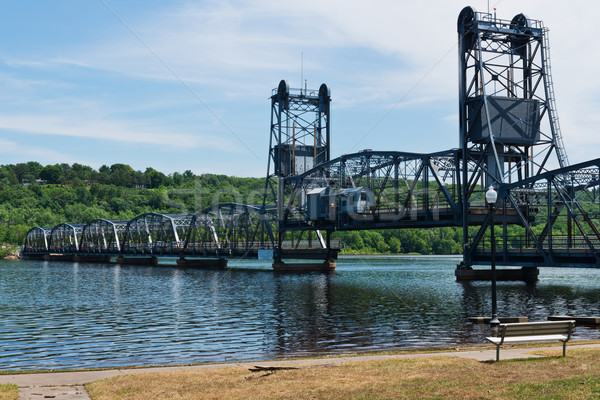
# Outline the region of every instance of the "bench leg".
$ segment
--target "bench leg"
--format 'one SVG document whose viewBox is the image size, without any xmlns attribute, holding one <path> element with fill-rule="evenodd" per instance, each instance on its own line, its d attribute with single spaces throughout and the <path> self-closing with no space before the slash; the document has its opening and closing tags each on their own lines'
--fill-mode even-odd
<svg viewBox="0 0 600 400">
<path fill-rule="evenodd" d="M 567 356 L 566 355 L 566 341 L 563 341 L 563 357 Z"/>
<path fill-rule="evenodd" d="M 497 344 L 496 353 L 496 361 L 499 361 L 500 350 L 500 346 L 498 345 Z"/>
</svg>

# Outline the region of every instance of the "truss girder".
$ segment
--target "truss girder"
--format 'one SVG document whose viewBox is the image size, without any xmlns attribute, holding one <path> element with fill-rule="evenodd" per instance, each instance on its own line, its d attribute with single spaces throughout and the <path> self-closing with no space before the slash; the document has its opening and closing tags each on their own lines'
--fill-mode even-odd
<svg viewBox="0 0 600 400">
<path fill-rule="evenodd" d="M 284 182 L 286 189 L 286 206 L 282 230 L 312 230 L 316 229 L 341 230 L 456 225 L 460 224 L 460 215 L 457 168 L 458 150 L 426 154 L 399 152 L 366 151 L 345 155 L 320 165 L 300 175 L 286 178 Z M 330 206 L 326 216 L 315 218 L 309 214 L 308 195 L 320 188 L 327 188 Z M 344 206 L 348 190 L 359 188 L 372 195 L 372 201 L 357 212 L 353 209 Z"/>
<path fill-rule="evenodd" d="M 40 255 L 52 253 L 68 254 L 125 255 L 202 256 L 222 257 L 256 255 L 259 249 L 273 249 L 276 242 L 276 216 L 274 208 L 265 210 L 260 206 L 228 203 L 215 206 L 196 214 L 174 214 L 146 213 L 129 220 L 114 220 L 98 219 L 85 224 L 60 224 L 52 228 L 34 227 L 27 232 L 23 253 Z"/>
<path fill-rule="evenodd" d="M 186 234 L 193 214 L 175 214 L 145 213 L 129 221 L 126 226 L 121 252 L 123 254 L 174 254 L 178 252 L 183 248 L 184 240 Z"/>
<path fill-rule="evenodd" d="M 98 219 L 92 221 L 85 225 L 82 231 L 80 250 L 81 253 L 120 253 L 121 249 L 121 242 L 127 227 L 128 220 L 116 220 Z"/>
<path fill-rule="evenodd" d="M 503 249 L 498 255 L 497 261 L 499 265 L 540 266 L 571 266 L 600 267 L 600 232 L 598 228 L 600 215 L 600 203 L 597 196 L 600 171 L 600 158 L 547 172 L 520 181 L 499 186 L 495 213 L 497 222 L 496 229 L 503 232 L 496 233 L 497 245 Z M 465 255 L 465 266 L 490 262 L 489 223 L 489 215 L 472 237 Z M 512 212 L 518 216 L 519 223 L 508 230 L 504 217 Z"/>
<path fill-rule="evenodd" d="M 274 212 L 264 212 L 261 206 L 229 203 L 215 206 L 195 215 L 191 220 L 183 251 L 187 255 L 204 255 L 237 256 L 255 255 L 259 249 L 273 249 L 274 241 L 273 226 L 276 222 Z"/>
<path fill-rule="evenodd" d="M 47 254 L 49 249 L 49 245 L 50 235 L 53 228 L 47 227 L 32 227 L 26 234 L 25 242 L 22 250 L 23 254 Z"/>
<path fill-rule="evenodd" d="M 79 247 L 82 230 L 84 225 L 82 224 L 76 224 L 62 223 L 51 229 L 48 247 L 49 253 L 75 253 L 79 251 Z"/>
</svg>

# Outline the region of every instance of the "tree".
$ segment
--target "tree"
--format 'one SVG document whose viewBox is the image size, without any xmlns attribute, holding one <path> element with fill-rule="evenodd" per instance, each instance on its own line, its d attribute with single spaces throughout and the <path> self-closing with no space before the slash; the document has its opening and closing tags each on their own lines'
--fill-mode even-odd
<svg viewBox="0 0 600 400">
<path fill-rule="evenodd" d="M 388 242 L 389 244 L 389 248 L 391 253 L 398 254 L 402 253 L 402 244 L 400 240 L 396 237 L 391 237 Z"/>
<path fill-rule="evenodd" d="M 61 181 L 62 177 L 62 168 L 57 165 L 48 165 L 40 171 L 40 178 L 46 181 L 51 184 L 57 184 Z"/>
<path fill-rule="evenodd" d="M 5 180 L 8 184 L 13 185 L 19 184 L 19 179 L 18 179 L 16 174 L 15 173 L 12 169 L 5 166 L 1 171 L 0 169 L 0 178 L 1 180 Z"/>
<path fill-rule="evenodd" d="M 126 164 L 114 164 L 110 167 L 111 177 L 111 183 L 118 186 L 129 187 L 133 187 L 134 184 L 135 172 L 132 167 Z"/>
<path fill-rule="evenodd" d="M 23 163 L 17 163 L 13 168 L 13 170 L 20 184 L 24 181 L 25 176 L 27 176 L 31 174 L 30 170 L 27 164 Z"/>
<path fill-rule="evenodd" d="M 184 182 L 183 175 L 177 172 L 174 172 L 171 176 L 173 180 L 173 184 L 176 186 L 181 186 Z"/>
<path fill-rule="evenodd" d="M 359 232 L 357 231 L 352 231 L 347 233 L 343 239 L 345 245 L 349 247 L 354 250 L 360 250 L 364 248 L 364 242 Z"/>
<path fill-rule="evenodd" d="M 195 176 L 192 172 L 191 170 L 185 170 L 183 174 L 183 178 L 186 183 L 194 180 Z"/>
<path fill-rule="evenodd" d="M 157 188 L 161 186 L 168 186 L 169 178 L 164 174 L 149 167 L 148 167 L 145 172 L 146 181 L 149 188 Z"/>
<path fill-rule="evenodd" d="M 79 163 L 74 163 L 71 168 L 73 172 L 74 175 L 78 178 L 82 180 L 88 180 L 92 179 L 93 176 L 95 171 L 90 167 L 85 165 L 77 164 Z"/>
<path fill-rule="evenodd" d="M 61 182 L 59 182 L 64 184 L 69 182 L 75 177 L 72 170 L 70 165 L 66 163 L 63 163 L 59 165 L 62 170 L 62 173 Z"/>
<path fill-rule="evenodd" d="M 44 167 L 39 162 L 33 161 L 29 161 L 31 162 L 27 162 L 27 165 L 29 172 L 37 177 L 39 177 L 40 172 L 41 172 Z"/>
</svg>

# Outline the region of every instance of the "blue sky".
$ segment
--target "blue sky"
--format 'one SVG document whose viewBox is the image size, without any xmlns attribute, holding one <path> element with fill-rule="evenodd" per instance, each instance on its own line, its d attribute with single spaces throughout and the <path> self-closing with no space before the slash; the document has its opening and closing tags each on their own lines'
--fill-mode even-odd
<svg viewBox="0 0 600 400">
<path fill-rule="evenodd" d="M 266 173 L 269 132 L 271 90 L 284 78 L 295 88 L 301 85 L 301 53 L 309 89 L 328 83 L 332 92 L 332 151 L 334 156 L 366 149 L 429 152 L 458 147 L 458 75 L 456 18 L 466 4 L 486 12 L 488 1 L 433 0 L 428 2 L 386 1 L 263 1 L 41 0 L 19 1 L 0 0 L 0 165 L 35 160 L 45 164 L 78 162 L 97 168 L 104 164 L 126 163 L 139 170 L 149 167 L 168 173 L 179 171 L 261 177 Z M 600 52 L 596 45 L 600 7 L 596 2 L 545 0 L 490 0 L 490 7 L 497 6 L 498 18 L 509 19 L 521 12 L 535 19 L 541 19 L 550 30 L 551 55 L 558 109 L 566 148 L 571 164 L 600 156 L 599 109 L 600 80 L 596 73 Z"/>
</svg>

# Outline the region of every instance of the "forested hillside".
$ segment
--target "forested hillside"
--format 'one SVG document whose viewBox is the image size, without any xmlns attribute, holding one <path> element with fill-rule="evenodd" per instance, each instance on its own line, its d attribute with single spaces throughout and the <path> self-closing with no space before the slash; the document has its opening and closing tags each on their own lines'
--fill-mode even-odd
<svg viewBox="0 0 600 400">
<path fill-rule="evenodd" d="M 60 164 L 43 166 L 35 161 L 21 164 L 0 166 L 0 244 L 22 244 L 27 231 L 34 226 L 51 227 L 63 222 L 85 223 L 97 218 L 116 219 L 130 219 L 145 212 L 186 213 L 197 213 L 215 204 L 230 202 L 256 204 L 261 202 L 264 183 L 264 178 L 241 178 L 210 174 L 196 175 L 189 171 L 167 175 L 148 167 L 144 172 L 137 171 L 125 164 L 104 165 L 97 171 L 88 166 L 77 164 Z M 461 254 L 462 228 L 437 228 L 433 229 L 413 229 L 336 232 L 334 237 L 341 239 L 344 246 L 344 253 L 364 254 L 369 253 L 392 254 L 414 253 L 425 254 Z M 554 226 L 566 234 L 566 224 L 559 219 Z M 518 227 L 508 226 L 509 233 L 520 234 Z M 542 229 L 541 225 L 533 229 Z"/>
</svg>

